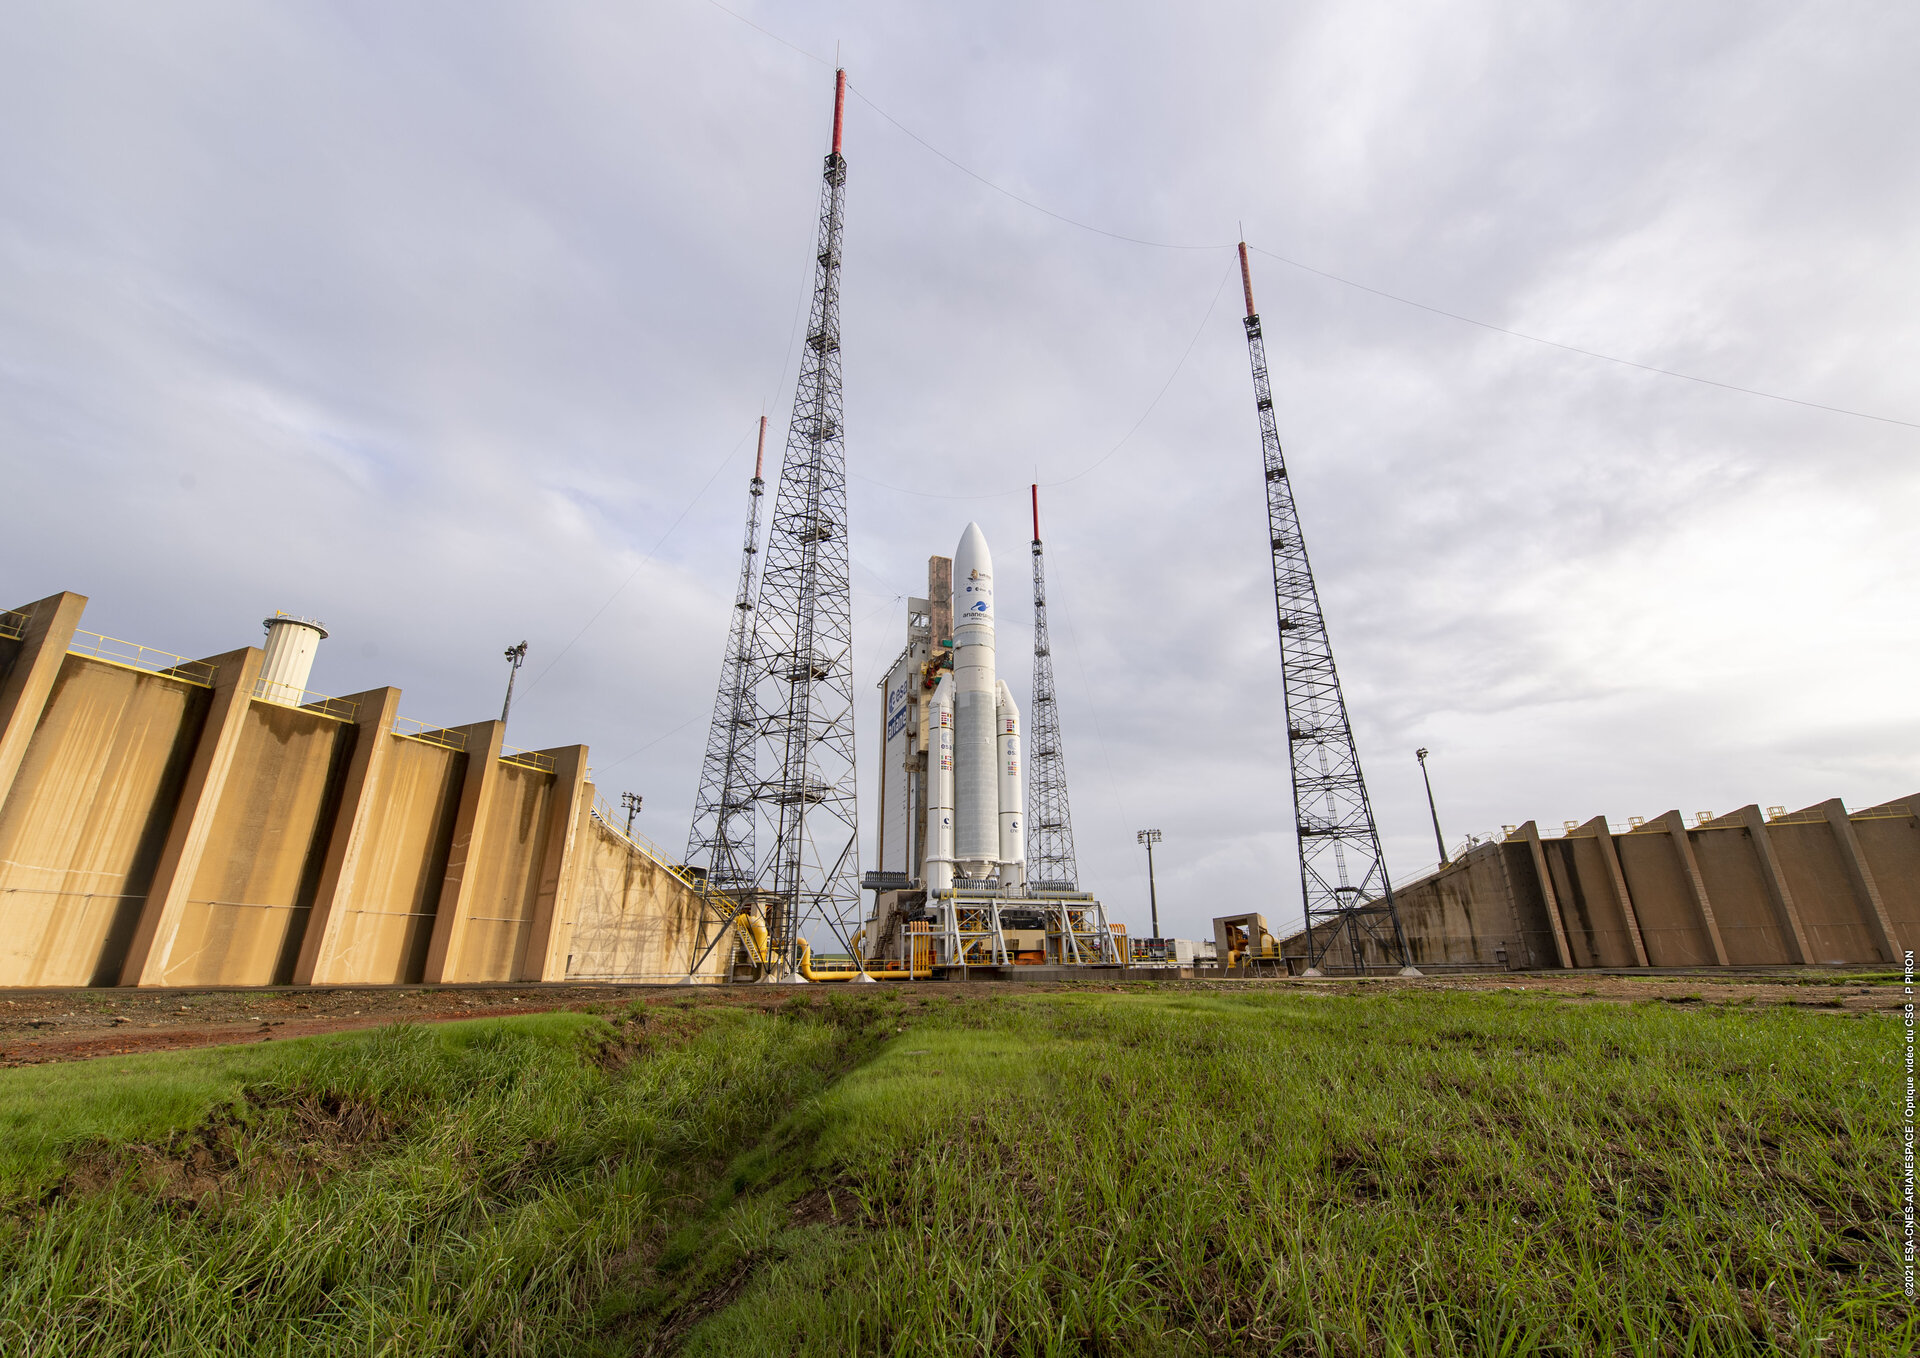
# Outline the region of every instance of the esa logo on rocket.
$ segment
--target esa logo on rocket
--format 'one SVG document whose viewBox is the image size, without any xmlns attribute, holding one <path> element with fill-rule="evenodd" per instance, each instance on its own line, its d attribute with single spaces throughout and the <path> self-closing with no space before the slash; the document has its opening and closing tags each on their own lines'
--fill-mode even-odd
<svg viewBox="0 0 1920 1358">
<path fill-rule="evenodd" d="M 977 623 L 991 621 L 993 615 L 991 573 L 975 568 L 969 571 L 967 579 L 962 588 L 955 614 L 969 622 Z"/>
</svg>

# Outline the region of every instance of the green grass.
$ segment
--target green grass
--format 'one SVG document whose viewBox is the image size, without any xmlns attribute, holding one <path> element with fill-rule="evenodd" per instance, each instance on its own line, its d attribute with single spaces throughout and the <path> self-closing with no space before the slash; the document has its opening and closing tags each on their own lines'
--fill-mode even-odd
<svg viewBox="0 0 1920 1358">
<path fill-rule="evenodd" d="M 187 1091 L 174 1107 L 214 1104 L 216 1116 L 141 1149 L 110 1131 L 120 1111 L 91 1091 L 106 1076 L 80 1075 L 95 1121 L 83 1107 L 43 1121 L 71 1133 L 59 1150 L 69 1178 L 53 1193 L 14 1202 L 0 1244 L 0 1352 L 11 1354 L 536 1353 L 615 1345 L 594 1305 L 616 1282 L 627 1252 L 675 1215 L 784 1111 L 821 1089 L 865 1041 L 860 1028 L 703 1009 L 637 1024 L 562 1013 L 288 1043 L 269 1057 L 271 1071 L 232 1112 L 232 1067 L 180 1059 Z M 162 1103 L 149 1088 L 133 1120 L 152 1136 Z"/>
<path fill-rule="evenodd" d="M 80 1063 L 35 1066 L 0 1072 L 0 1201 L 10 1201 L 46 1186 L 65 1166 L 64 1146 L 95 1138 L 116 1142 L 141 1142 L 164 1138 L 203 1119 L 219 1106 L 235 1106 L 247 1084 L 265 1079 L 286 1066 L 296 1043 L 209 1048 L 190 1052 L 108 1058 Z"/>
<path fill-rule="evenodd" d="M 697 1004 L 640 1024 L 554 1014 L 160 1058 L 0 1073 L 0 1125 L 31 1129 L 0 1228 L 0 1353 L 66 1353 L 1311 1354 L 1909 1354 L 1920 1344 L 1896 1265 L 1893 1023 L 1773 1009 L 1573 1004 L 1515 995 L 1351 995 L 1174 987 L 905 1005 L 892 986 L 770 1016 Z"/>
<path fill-rule="evenodd" d="M 819 1131 L 810 1169 L 785 1191 L 830 1178 L 847 1206 L 844 1224 L 791 1229 L 751 1194 L 712 1231 L 709 1288 L 737 1239 L 760 1261 L 754 1286 L 690 1336 L 689 1353 L 892 1351 L 920 1353 L 1913 1353 L 1918 1336 L 1897 1279 L 1891 1097 L 1896 1046 L 1891 1024 L 1781 1012 L 1548 1004 L 1520 996 L 1296 997 L 1187 995 L 1036 997 L 1023 1003 L 960 1007 L 841 1082 L 807 1118 Z"/>
</svg>

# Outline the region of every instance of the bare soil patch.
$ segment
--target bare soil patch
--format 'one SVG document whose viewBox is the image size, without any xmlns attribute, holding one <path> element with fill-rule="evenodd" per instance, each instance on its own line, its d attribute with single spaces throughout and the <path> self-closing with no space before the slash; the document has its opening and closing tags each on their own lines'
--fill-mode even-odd
<svg viewBox="0 0 1920 1358">
<path fill-rule="evenodd" d="M 650 1009 L 726 1004 L 773 1009 L 797 1000 L 816 1005 L 850 986 L 523 984 L 470 986 L 278 987 L 191 990 L 116 988 L 0 991 L 0 1068 L 213 1045 L 247 1043 L 380 1026 L 397 1021 L 438 1022 L 560 1010 L 611 1011 L 639 1003 Z M 1846 1014 L 1900 1009 L 1900 989 L 1880 973 L 1809 970 L 1752 973 L 1708 970 L 1640 975 L 1592 972 L 1459 974 L 1420 978 L 1210 979 L 1148 981 L 1154 988 L 1233 992 L 1253 988 L 1339 994 L 1375 994 L 1388 990 L 1534 993 L 1577 1002 L 1789 1006 Z M 1050 981 L 1030 983 L 1003 981 L 888 982 L 910 1002 L 1043 991 L 1124 991 L 1136 983 Z"/>
<path fill-rule="evenodd" d="M 323 1179 L 361 1147 L 378 1144 L 393 1131 L 390 1121 L 369 1104 L 333 1097 L 277 1097 L 250 1091 L 247 1096 L 251 1114 L 270 1107 L 286 1114 L 285 1124 L 270 1138 L 259 1137 L 249 1117 L 227 1108 L 160 1145 L 114 1144 L 76 1153 L 65 1176 L 47 1195 L 46 1201 L 99 1191 L 129 1178 L 143 1194 L 192 1210 L 254 1185 L 282 1189 L 297 1181 Z"/>
</svg>

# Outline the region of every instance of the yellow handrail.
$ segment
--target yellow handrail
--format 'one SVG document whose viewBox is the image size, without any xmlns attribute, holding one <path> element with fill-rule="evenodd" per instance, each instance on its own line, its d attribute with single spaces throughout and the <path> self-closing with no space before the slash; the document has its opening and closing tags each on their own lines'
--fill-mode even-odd
<svg viewBox="0 0 1920 1358">
<path fill-rule="evenodd" d="M 744 927 L 749 941 L 749 949 L 756 963 L 764 966 L 768 959 L 767 934 L 764 922 L 750 911 L 745 911 L 732 922 L 737 931 Z"/>
<path fill-rule="evenodd" d="M 257 679 L 253 697 L 258 700 L 313 713 L 351 724 L 358 719 L 358 703 L 297 688 L 292 685 L 263 678 Z"/>
<path fill-rule="evenodd" d="M 77 630 L 68 648 L 69 652 L 89 657 L 103 662 L 179 680 L 207 688 L 214 686 L 218 670 L 208 663 L 89 631 Z"/>
<path fill-rule="evenodd" d="M 499 758 L 501 762 L 509 763 L 543 772 L 554 772 L 557 764 L 553 756 L 544 753 L 503 745 Z"/>
<path fill-rule="evenodd" d="M 462 731 L 441 727 L 432 727 L 413 719 L 396 716 L 390 730 L 392 735 L 400 738 L 415 740 L 458 751 L 465 751 L 467 743 L 466 734 Z"/>
<path fill-rule="evenodd" d="M 624 829 L 618 824 L 611 806 L 596 792 L 591 813 L 609 832 L 666 871 L 690 890 L 703 897 L 708 895 L 705 883 L 695 879 L 682 864 L 678 864 L 660 848 L 643 835 Z"/>
</svg>

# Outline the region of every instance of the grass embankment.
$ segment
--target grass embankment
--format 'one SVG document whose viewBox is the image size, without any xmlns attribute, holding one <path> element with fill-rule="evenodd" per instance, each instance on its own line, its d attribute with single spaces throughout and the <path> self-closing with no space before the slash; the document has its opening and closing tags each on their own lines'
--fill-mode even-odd
<svg viewBox="0 0 1920 1358">
<path fill-rule="evenodd" d="M 0 1082 L 0 1121 L 19 1150 L 3 1162 L 9 1214 L 0 1225 L 0 1352 L 39 1355 L 121 1353 L 528 1353 L 572 1351 L 604 1333 L 593 1304 L 617 1278 L 629 1251 L 711 1185 L 712 1176 L 794 1104 L 817 1092 L 869 1044 L 865 1025 L 771 1020 L 739 1011 L 690 1011 L 616 1023 L 573 1013 L 484 1021 L 279 1044 L 10 1072 Z M 197 1099 L 189 1131 L 159 1132 Z M 60 1101 L 63 1071 L 81 1092 L 76 1104 Z M 104 1123 L 105 1137 L 72 1138 L 87 1121 Z"/>
<path fill-rule="evenodd" d="M 1890 1022 L 1770 1010 L 1578 1005 L 1511 996 L 1133 992 L 905 1006 L 891 987 L 880 997 L 838 997 L 836 1021 L 694 1008 L 677 1038 L 611 1061 L 592 1056 L 615 1032 L 595 1019 L 512 1020 L 449 1033 L 402 1030 L 282 1052 L 242 1102 L 160 1156 L 66 1142 L 64 1189 L 21 1204 L 0 1254 L 0 1347 L 63 1351 L 912 1353 L 1912 1353 L 1920 1334 L 1898 1289 L 1892 1103 L 1897 1046 Z"/>
</svg>

